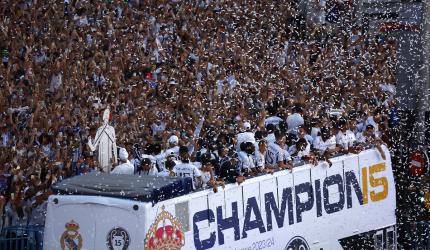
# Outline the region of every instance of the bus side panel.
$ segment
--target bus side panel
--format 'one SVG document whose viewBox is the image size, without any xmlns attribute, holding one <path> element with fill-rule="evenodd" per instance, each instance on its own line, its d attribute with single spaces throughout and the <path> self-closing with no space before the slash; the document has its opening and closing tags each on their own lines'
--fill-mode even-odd
<svg viewBox="0 0 430 250">
<path fill-rule="evenodd" d="M 70 249 L 66 246 L 72 246 L 78 249 L 106 249 L 110 246 L 115 247 L 128 247 L 128 249 L 143 249 L 143 243 L 144 233 L 142 230 L 146 231 L 143 226 L 144 222 L 145 207 L 144 203 L 105 197 L 81 196 L 70 196 L 52 195 L 48 201 L 48 208 L 44 236 L 44 249 L 49 250 L 62 249 L 62 244 L 65 249 Z"/>
</svg>

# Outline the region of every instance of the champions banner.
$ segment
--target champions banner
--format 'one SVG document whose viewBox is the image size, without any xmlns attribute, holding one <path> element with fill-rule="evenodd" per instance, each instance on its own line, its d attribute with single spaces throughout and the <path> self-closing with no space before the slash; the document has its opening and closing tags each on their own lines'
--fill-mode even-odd
<svg viewBox="0 0 430 250">
<path fill-rule="evenodd" d="M 309 165 L 295 168 L 292 173 L 284 171 L 247 180 L 241 185 L 230 185 L 217 193 L 210 191 L 194 193 L 191 198 L 180 197 L 155 206 L 162 206 L 182 223 L 182 231 L 185 236 L 184 244 L 180 249 L 319 249 L 340 249 L 353 247 L 347 241 L 366 242 L 362 244 L 373 244 L 374 236 L 380 230 L 389 228 L 391 237 L 387 237 L 385 229 L 380 245 L 395 247 L 395 189 L 390 158 L 384 161 L 376 150 L 368 150 L 356 155 L 351 155 L 335 158 L 331 167 L 324 163 L 314 167 Z M 154 218 L 158 209 L 152 210 L 150 217 Z M 385 150 L 385 154 L 389 157 L 389 152 Z"/>
</svg>

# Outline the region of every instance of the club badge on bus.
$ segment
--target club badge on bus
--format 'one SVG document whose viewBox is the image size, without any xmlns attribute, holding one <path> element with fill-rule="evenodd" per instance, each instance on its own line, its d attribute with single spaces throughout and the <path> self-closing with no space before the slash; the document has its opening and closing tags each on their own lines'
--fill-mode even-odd
<svg viewBox="0 0 430 250">
<path fill-rule="evenodd" d="M 178 250 L 182 248 L 185 244 L 184 234 L 182 230 L 182 226 L 179 220 L 173 217 L 169 212 L 165 211 L 164 206 L 162 206 L 162 211 L 159 213 L 154 222 L 151 226 L 146 236 L 145 241 L 145 249 L 152 250 L 159 250 L 163 249 Z"/>
<path fill-rule="evenodd" d="M 73 220 L 71 220 L 71 221 L 65 224 L 66 231 L 64 231 L 61 237 L 60 241 L 62 250 L 80 250 L 82 247 L 82 238 L 79 232 L 78 233 L 79 228 L 79 224 Z"/>
</svg>

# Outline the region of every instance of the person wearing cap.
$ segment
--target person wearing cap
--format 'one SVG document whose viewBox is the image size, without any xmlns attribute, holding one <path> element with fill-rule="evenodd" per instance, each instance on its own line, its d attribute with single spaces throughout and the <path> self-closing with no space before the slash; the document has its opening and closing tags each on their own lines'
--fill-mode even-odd
<svg viewBox="0 0 430 250">
<path fill-rule="evenodd" d="M 330 127 L 324 126 L 325 127 L 321 127 L 320 132 L 314 140 L 313 142 L 313 146 L 314 150 L 313 152 L 320 156 L 323 159 L 330 163 L 328 159 L 339 152 L 341 148 L 337 146 L 336 145 L 336 140 L 335 129 Z"/>
<path fill-rule="evenodd" d="M 196 189 L 201 187 L 202 185 L 202 175 L 200 170 L 193 164 L 190 161 L 189 149 L 185 146 L 181 146 L 179 149 L 179 153 L 181 160 L 181 162 L 174 167 L 173 171 L 177 176 L 184 177 L 190 177 L 192 178 L 193 188 Z"/>
<path fill-rule="evenodd" d="M 134 166 L 130 162 L 128 159 L 128 153 L 125 148 L 120 148 L 119 153 L 120 165 L 116 166 L 111 172 L 113 174 L 124 174 L 133 175 L 134 173 Z"/>
</svg>

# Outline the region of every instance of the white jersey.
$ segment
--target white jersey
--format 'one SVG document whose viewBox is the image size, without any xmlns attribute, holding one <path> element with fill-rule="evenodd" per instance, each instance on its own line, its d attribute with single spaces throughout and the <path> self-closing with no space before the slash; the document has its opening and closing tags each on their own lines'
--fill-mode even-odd
<svg viewBox="0 0 430 250">
<path fill-rule="evenodd" d="M 370 142 L 376 139 L 380 139 L 379 138 L 378 134 L 373 134 L 373 136 L 366 136 L 362 133 L 364 132 L 359 132 L 358 134 L 357 132 L 356 139 L 358 143 L 368 143 L 370 140 Z"/>
<path fill-rule="evenodd" d="M 288 151 L 292 156 L 292 154 L 296 154 L 296 155 L 292 157 L 294 164 L 297 164 L 301 162 L 302 158 L 302 157 L 311 155 L 310 154 L 310 144 L 308 141 L 305 149 L 298 151 L 296 145 L 291 145 L 293 146 L 289 147 Z"/>
<path fill-rule="evenodd" d="M 273 167 L 277 167 L 277 163 L 281 161 L 286 161 L 287 159 L 285 150 L 275 143 L 270 143 L 268 146 L 268 150 L 267 150 L 265 158 L 266 158 L 266 164 L 267 164 Z"/>
<path fill-rule="evenodd" d="M 141 157 L 141 159 L 150 159 L 152 166 L 156 166 L 156 160 L 154 156 L 145 154 L 142 154 Z M 131 164 L 132 164 L 136 167 L 140 166 L 140 160 L 135 158 L 131 160 L 130 159 Z"/>
<path fill-rule="evenodd" d="M 194 190 L 196 188 L 195 185 L 196 182 L 198 177 L 199 177 L 202 175 L 200 170 L 194 165 L 191 163 L 180 163 L 180 164 L 174 166 L 173 172 L 178 176 L 183 177 L 190 177 L 192 178 L 193 186 Z"/>
<path fill-rule="evenodd" d="M 167 177 L 171 175 L 170 174 L 169 170 L 164 169 L 164 170 L 157 173 L 157 176 L 163 177 Z"/>
<path fill-rule="evenodd" d="M 321 136 L 317 136 L 314 141 L 313 143 L 313 147 L 318 150 L 319 150 L 322 155 L 327 149 L 334 149 L 336 146 L 336 137 L 333 135 L 325 141 L 324 142 Z"/>
<path fill-rule="evenodd" d="M 166 150 L 165 150 L 164 154 L 166 158 L 168 156 L 171 155 L 175 155 L 176 157 L 179 156 L 179 146 L 175 146 L 175 147 L 170 148 Z"/>
<path fill-rule="evenodd" d="M 202 171 L 202 179 L 203 183 L 202 187 L 205 188 L 209 185 L 207 184 L 210 180 L 211 179 L 211 175 L 210 172 L 208 172 Z"/>
<path fill-rule="evenodd" d="M 254 153 L 253 157 L 255 166 L 259 168 L 264 168 L 265 166 L 265 154 L 267 153 L 262 154 L 259 150 L 256 150 Z"/>
<path fill-rule="evenodd" d="M 245 170 L 249 171 L 253 168 L 255 168 L 254 162 L 252 156 L 243 151 L 239 151 L 241 152 L 238 152 L 238 160 L 237 169 L 239 173 L 241 173 L 245 172 Z"/>
<path fill-rule="evenodd" d="M 273 143 L 275 143 L 276 139 L 274 133 L 271 133 L 267 135 L 266 138 L 265 138 L 268 144 Z"/>
<path fill-rule="evenodd" d="M 299 151 L 298 155 L 301 157 L 302 156 L 306 156 L 310 155 L 310 144 L 308 140 L 307 143 L 307 144 L 304 150 Z M 296 145 L 293 145 L 288 148 L 288 153 L 291 155 L 295 153 L 296 153 L 297 150 Z"/>
<path fill-rule="evenodd" d="M 176 146 L 176 147 L 171 148 L 164 151 L 154 157 L 156 161 L 157 166 L 161 169 L 159 170 L 164 170 L 165 168 L 165 162 L 168 156 L 174 156 L 176 160 L 178 157 L 179 147 Z M 177 147 L 177 152 L 176 150 Z"/>
<path fill-rule="evenodd" d="M 144 175 L 149 176 L 156 176 L 158 175 L 158 171 L 156 167 L 155 166 L 154 164 L 149 171 L 140 171 L 139 175 L 144 176 Z"/>
<path fill-rule="evenodd" d="M 336 143 L 342 146 L 343 148 L 348 149 L 348 148 L 353 146 L 356 140 L 355 134 L 351 131 L 350 130 L 346 130 L 346 132 L 339 131 L 339 132 L 336 137 Z"/>
<path fill-rule="evenodd" d="M 124 174 L 133 175 L 134 173 L 134 168 L 133 164 L 129 163 L 131 162 L 127 160 L 127 162 L 119 165 L 114 168 L 111 172 L 113 174 Z"/>
</svg>

